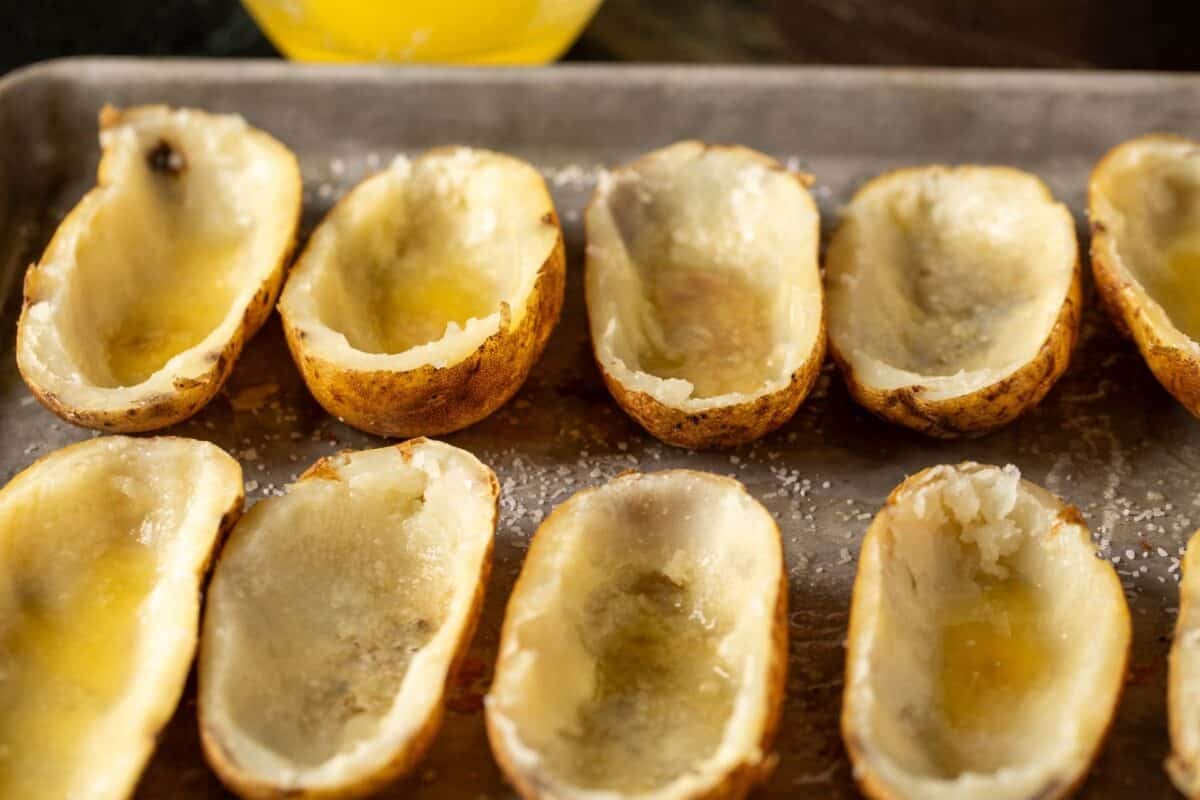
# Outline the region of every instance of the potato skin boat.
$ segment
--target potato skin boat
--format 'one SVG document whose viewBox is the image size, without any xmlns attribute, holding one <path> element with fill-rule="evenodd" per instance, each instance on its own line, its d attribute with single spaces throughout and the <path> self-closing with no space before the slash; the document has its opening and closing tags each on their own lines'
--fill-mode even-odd
<svg viewBox="0 0 1200 800">
<path fill-rule="evenodd" d="M 770 752 L 780 727 L 787 680 L 789 636 L 787 571 L 783 568 L 778 578 L 771 620 L 764 687 L 766 712 L 757 744 L 763 756 L 759 759 L 745 757 L 707 785 L 692 792 L 666 794 L 662 787 L 643 795 L 673 800 L 740 800 L 770 778 L 779 759 Z M 489 695 L 488 712 L 485 718 L 492 753 L 506 779 L 524 800 L 568 800 L 583 791 L 557 783 L 548 776 L 521 765 L 511 741 L 516 735 L 506 727 L 510 723 L 493 710 Z M 573 513 L 573 509 L 588 498 L 622 483 L 630 484 L 654 475 L 627 471 L 605 485 L 582 490 L 554 509 L 539 526 L 530 545 L 525 563 L 536 563 L 542 552 L 551 550 L 554 526 Z M 516 638 L 517 614 L 524 596 L 535 580 L 530 571 L 522 569 L 508 601 L 500 636 L 501 650 L 496 669 L 499 676 L 509 657 L 504 644 Z M 707 473 L 683 469 L 669 470 L 673 475 L 731 484 L 740 492 L 746 489 L 736 480 Z M 771 517 L 771 524 L 778 538 L 778 528 Z M 782 542 L 779 538 L 780 560 L 782 565 Z M 614 797 L 626 796 L 614 791 Z"/>
<path fill-rule="evenodd" d="M 837 336 L 831 336 L 829 349 L 852 399 L 879 418 L 940 439 L 969 438 L 982 436 L 1008 424 L 1039 404 L 1066 370 L 1079 335 L 1082 313 L 1082 271 L 1077 249 L 1069 283 L 1058 313 L 1036 353 L 1014 371 L 987 384 L 961 394 L 945 397 L 930 397 L 930 388 L 919 383 L 891 388 L 873 385 L 860 374 Z M 916 179 L 931 173 L 971 175 L 993 173 L 1037 180 L 1044 201 L 1056 202 L 1051 190 L 1037 177 L 1008 167 L 952 166 L 938 164 L 893 170 L 875 177 L 857 191 L 852 202 L 886 183 Z M 844 217 L 835 230 L 834 241 L 847 229 L 848 223 Z"/>
<path fill-rule="evenodd" d="M 33 354 L 31 308 L 43 299 L 44 265 L 64 257 L 74 231 L 118 178 L 113 160 L 117 157 L 113 149 L 102 149 L 96 185 L 62 220 L 38 263 L 31 264 L 24 277 L 22 308 L 17 331 L 17 366 L 28 387 L 41 404 L 64 420 L 81 426 L 109 432 L 136 433 L 156 430 L 184 421 L 199 412 L 220 391 L 245 346 L 266 321 L 279 294 L 298 234 L 301 215 L 301 179 L 296 157 L 279 142 L 261 130 L 247 127 L 245 134 L 281 159 L 290 195 L 294 197 L 295 210 L 288 218 L 284 244 L 255 293 L 238 313 L 239 319 L 226 340 L 207 352 L 194 356 L 205 365 L 196 375 L 175 377 L 168 386 L 131 397 L 107 397 L 102 387 L 100 401 L 83 404 L 65 398 L 47 379 L 48 373 Z M 142 106 L 119 110 L 106 105 L 100 113 L 101 135 L 144 118 L 177 112 L 162 106 Z M 189 109 L 185 112 L 203 121 L 219 118 L 206 112 Z"/>
<path fill-rule="evenodd" d="M 209 677 L 204 667 L 206 650 L 213 645 L 202 638 L 198 672 L 201 700 L 197 707 L 201 743 L 205 757 L 224 785 L 241 797 L 251 800 L 276 800 L 280 798 L 355 798 L 371 796 L 412 772 L 428 752 L 440 730 L 444 714 L 444 705 L 441 697 L 431 704 L 419 727 L 386 762 L 339 785 L 316 785 L 282 786 L 249 773 L 223 740 L 213 720 L 213 713 L 208 703 L 204 702 L 205 684 Z M 463 624 L 456 639 L 441 688 L 443 693 L 452 683 L 469 651 L 479 620 L 491 571 L 495 536 L 489 538 L 482 552 L 480 566 Z M 348 451 L 319 459 L 298 478 L 298 484 L 314 480 L 342 480 L 339 470 L 356 453 Z M 421 437 L 391 446 L 405 462 L 410 462 L 418 451 L 429 449 L 451 451 L 457 449 L 443 443 Z M 478 464 L 485 472 L 491 503 L 490 529 L 494 531 L 499 517 L 499 485 L 494 473 L 484 465 Z"/>
<path fill-rule="evenodd" d="M 597 335 L 601 303 L 600 290 L 604 280 L 588 278 L 585 282 L 585 298 L 592 330 L 592 353 L 606 386 L 619 406 L 641 426 L 658 439 L 673 446 L 694 449 L 730 448 L 759 439 L 782 426 L 796 413 L 816 383 L 823 365 L 826 349 L 826 304 L 819 286 L 815 299 L 817 319 L 815 335 L 804 358 L 789 374 L 782 386 L 766 392 L 740 393 L 741 400 L 702 408 L 691 408 L 670 403 L 627 384 L 609 368 L 609 346 Z M 808 191 L 812 176 L 788 172 L 774 159 L 739 145 L 684 141 L 646 154 L 614 170 L 612 176 L 634 175 L 660 158 L 673 156 L 673 151 L 696 150 L 703 156 L 713 154 L 735 158 L 768 171 L 787 174 L 795 180 L 811 211 L 813 224 L 819 226 L 819 212 Z M 598 205 L 609 201 L 599 187 L 590 200 L 584 215 L 589 244 L 597 239 L 597 225 L 591 220 Z M 600 271 L 599 260 L 588 247 L 588 274 Z M 816 251 L 811 256 L 816 267 Z"/>
<path fill-rule="evenodd" d="M 559 232 L 556 245 L 541 267 L 529 306 L 517 327 L 509 327 L 507 308 L 503 309 L 501 327 L 466 359 L 443 367 L 427 365 L 406 371 L 378 370 L 368 371 L 348 368 L 310 353 L 305 345 L 306 331 L 283 314 L 283 325 L 289 350 L 308 387 L 319 403 L 331 414 L 366 432 L 393 437 L 446 434 L 465 428 L 491 415 L 517 393 L 543 352 L 561 313 L 565 289 L 566 263 L 562 236 Z M 544 224 L 558 226 L 557 214 L 551 214 Z"/>
</svg>

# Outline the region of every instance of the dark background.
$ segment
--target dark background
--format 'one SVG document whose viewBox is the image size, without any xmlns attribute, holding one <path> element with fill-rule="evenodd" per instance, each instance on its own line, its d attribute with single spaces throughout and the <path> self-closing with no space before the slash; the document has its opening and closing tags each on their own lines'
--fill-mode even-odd
<svg viewBox="0 0 1200 800">
<path fill-rule="evenodd" d="M 817 63 L 1200 70 L 1200 0 L 1161 2 L 1128 0 L 827 0 L 607 0 L 567 59 L 575 60 Z M 34 61 L 73 54 L 113 54 L 260 57 L 278 55 L 235 0 L 0 0 L 0 73 Z"/>
</svg>

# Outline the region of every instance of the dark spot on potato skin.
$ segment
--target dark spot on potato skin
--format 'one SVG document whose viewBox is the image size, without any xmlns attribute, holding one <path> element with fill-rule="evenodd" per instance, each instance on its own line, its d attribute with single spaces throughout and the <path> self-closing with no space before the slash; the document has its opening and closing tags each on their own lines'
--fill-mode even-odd
<svg viewBox="0 0 1200 800">
<path fill-rule="evenodd" d="M 155 146 L 146 153 L 146 163 L 153 172 L 174 177 L 180 176 L 187 169 L 187 164 L 182 152 L 165 139 L 160 139 Z"/>
<path fill-rule="evenodd" d="M 1073 505 L 1067 504 L 1058 513 L 1058 519 L 1062 524 L 1082 527 L 1087 528 L 1087 523 L 1079 509 Z"/>
<path fill-rule="evenodd" d="M 322 458 L 304 473 L 301 480 L 313 479 L 317 479 L 337 481 L 339 477 L 335 466 L 330 458 Z"/>
</svg>

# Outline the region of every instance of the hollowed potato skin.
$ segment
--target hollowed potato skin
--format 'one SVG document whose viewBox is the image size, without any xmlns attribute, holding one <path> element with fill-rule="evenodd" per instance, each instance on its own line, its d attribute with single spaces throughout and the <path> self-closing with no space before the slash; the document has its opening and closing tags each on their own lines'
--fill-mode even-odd
<svg viewBox="0 0 1200 800">
<path fill-rule="evenodd" d="M 282 800 L 287 797 L 308 800 L 329 800 L 367 797 L 373 795 L 412 771 L 429 750 L 439 732 L 444 714 L 444 704 L 439 702 L 433 705 L 431 715 L 423 721 L 420 729 L 393 760 L 375 772 L 350 785 L 324 788 L 288 788 L 259 782 L 243 774 L 235 756 L 223 747 L 206 722 L 205 704 L 198 704 L 197 712 L 201 743 L 205 758 L 224 785 L 240 797 L 250 800 Z M 466 623 L 454 651 L 442 690 L 451 685 L 470 649 L 482 610 L 492 565 L 494 540 L 491 536 L 486 547 Z M 333 456 L 320 459 L 300 476 L 299 482 L 334 473 Z M 500 487 L 495 475 L 489 469 L 488 473 L 495 505 L 491 524 L 494 529 L 498 520 Z M 410 460 L 413 449 L 424 443 L 426 439 L 416 438 L 394 445 L 406 461 Z M 205 646 L 202 636 L 198 650 Z M 198 679 L 202 680 L 203 672 L 198 670 Z M 198 653 L 197 664 L 202 661 Z"/>
<path fill-rule="evenodd" d="M 445 434 L 465 428 L 492 414 L 519 390 L 542 353 L 560 316 L 565 290 L 566 263 L 563 237 L 556 212 L 550 211 L 542 222 L 555 227 L 558 233 L 552 251 L 541 266 L 521 322 L 514 328 L 508 328 L 508 307 L 502 308 L 500 329 L 463 360 L 443 368 L 427 365 L 410 371 L 367 371 L 351 369 L 310 354 L 304 344 L 306 333 L 282 315 L 288 348 L 312 395 L 325 410 L 361 430 L 382 436 L 401 437 Z"/>
<path fill-rule="evenodd" d="M 678 797 L 671 800 L 740 800 L 770 779 L 779 760 L 771 751 L 780 726 L 787 684 L 789 633 L 788 595 L 789 585 L 785 566 L 781 571 L 773 615 L 767 668 L 766 691 L 767 714 L 758 746 L 764 757 L 758 763 L 744 762 L 731 769 L 721 780 L 706 791 Z M 507 747 L 505 736 L 494 723 L 491 714 L 485 716 L 487 735 L 492 753 L 506 780 L 524 800 L 551 800 L 560 797 L 540 774 L 521 769 Z M 507 602 L 500 637 L 501 643 L 509 637 L 514 598 L 519 597 L 526 576 L 524 571 L 519 575 Z M 561 510 L 560 505 L 542 522 L 530 543 L 530 551 L 537 537 Z M 577 493 L 574 498 L 595 492 L 599 486 Z M 635 477 L 640 473 L 630 470 L 617 477 Z"/>
<path fill-rule="evenodd" d="M 647 393 L 628 389 L 604 369 L 595 338 L 591 336 L 593 357 L 607 387 L 619 407 L 655 438 L 673 446 L 697 450 L 733 448 L 759 439 L 782 426 L 793 417 L 815 384 L 824 363 L 827 345 L 827 305 L 823 287 L 820 298 L 821 316 L 816 339 L 804 363 L 793 372 L 789 384 L 784 388 L 742 403 L 693 412 L 666 405 Z M 656 155 L 650 152 L 621 167 L 617 171 L 634 170 Z M 810 175 L 790 172 L 806 194 L 814 179 Z M 705 149 L 736 151 L 743 149 L 738 145 L 702 142 Z M 759 160 L 769 169 L 787 172 L 777 161 L 757 153 Z M 589 320 L 593 317 L 592 300 L 584 291 Z M 594 193 L 585 210 L 585 221 L 598 197 Z"/>
<path fill-rule="evenodd" d="M 1119 332 L 1134 341 L 1147 365 L 1161 385 L 1194 416 L 1200 418 L 1200 356 L 1167 343 L 1146 318 L 1140 303 L 1134 297 L 1133 284 L 1122 268 L 1110 262 L 1104 254 L 1111 248 L 1112 234 L 1096 215 L 1099 178 L 1120 149 L 1137 143 L 1158 140 L 1175 143 L 1192 141 L 1185 137 L 1169 134 L 1150 134 L 1118 145 L 1103 156 L 1093 169 L 1088 188 L 1091 243 L 1090 254 L 1092 271 L 1101 305 Z"/>
<path fill-rule="evenodd" d="M 222 512 L 210 549 L 197 564 L 195 575 L 201 592 L 200 609 L 201 618 L 196 620 L 197 625 L 194 648 L 187 655 L 186 664 L 181 667 L 185 675 L 195 653 L 199 648 L 199 632 L 203 611 L 203 594 L 211 577 L 211 569 L 226 539 L 241 517 L 244 506 L 244 492 L 240 487 L 239 478 L 239 488 L 229 504 Z M 180 699 L 178 695 L 161 699 L 151 715 L 146 719 L 148 723 L 141 733 L 138 743 L 129 742 L 131 748 L 135 747 L 145 753 L 145 761 L 126 791 L 131 795 L 146 765 L 152 757 L 160 736 L 175 714 Z M 70 451 L 85 449 L 96 441 L 92 439 L 86 439 L 43 455 L 23 469 L 0 488 L 0 492 L 33 474 Z M 185 437 L 162 436 L 158 440 L 190 441 Z M 181 679 L 180 694 L 185 690 Z"/>
<path fill-rule="evenodd" d="M 858 734 L 848 701 L 844 698 L 839 723 L 843 744 L 853 768 L 852 774 L 859 791 L 870 800 L 906 800 L 896 792 L 871 767 L 870 749 Z M 1096 748 L 1078 771 L 1074 774 L 1052 776 L 1029 800 L 1053 800 L 1072 796 L 1086 780 L 1091 766 L 1108 737 L 1126 686 L 1122 680 L 1114 697 L 1106 726 L 1097 738 Z M 879 576 L 868 576 L 863 569 L 860 555 L 851 596 L 850 623 L 847 635 L 846 657 L 843 672 L 846 696 L 852 683 L 852 674 L 860 657 L 855 653 L 862 638 L 860 629 L 869 614 L 863 609 L 868 577 L 878 580 Z M 923 482 L 932 467 L 908 477 L 890 492 L 883 507 L 871 521 L 865 537 L 877 538 L 887 526 L 889 513 L 908 489 Z M 1077 525 L 1087 529 L 1086 521 L 1075 506 L 1064 503 L 1053 525 Z M 1127 644 L 1120 675 L 1128 671 L 1130 648 Z M 1124 614 L 1125 626 L 1133 633 L 1127 605 Z"/>
<path fill-rule="evenodd" d="M 1082 314 L 1082 268 L 1077 254 L 1068 290 L 1053 326 L 1034 357 L 1008 376 L 970 393 L 941 400 L 928 400 L 922 397 L 924 386 L 916 385 L 884 390 L 867 385 L 858 378 L 853 367 L 830 339 L 830 353 L 852 398 L 877 417 L 940 439 L 971 438 L 984 435 L 1008 424 L 1040 403 L 1066 369 L 1078 338 Z M 911 172 L 919 174 L 925 167 L 893 169 L 875 177 L 869 183 Z M 972 167 L 978 169 L 1024 172 L 1007 167 Z M 1049 188 L 1042 183 L 1046 200 L 1054 202 L 1055 198 Z M 844 223 L 839 223 L 835 238 Z M 857 193 L 865 191 L 866 183 Z M 946 165 L 934 165 L 948 170 Z"/>
<path fill-rule="evenodd" d="M 211 363 L 209 369 L 197 378 L 175 379 L 172 393 L 149 396 L 125 408 L 99 409 L 78 408 L 64 404 L 56 394 L 40 387 L 23 368 L 18 358 L 18 370 L 34 397 L 51 412 L 72 424 L 112 433 L 139 433 L 161 429 L 184 421 L 196 414 L 214 398 L 228 378 L 245 345 L 265 323 L 278 297 L 297 242 L 303 206 L 298 202 L 287 244 L 270 274 L 248 304 L 238 328 L 222 349 L 210 352 L 206 357 Z M 39 265 L 35 263 L 30 265 L 24 277 L 22 309 L 17 331 L 17 352 L 23 351 L 21 340 L 26 333 L 26 315 L 36 293 Z M 112 184 L 111 162 L 101 153 L 96 189 Z M 123 113 L 106 106 L 100 116 L 100 130 L 120 124 Z M 60 224 L 44 252 L 51 252 L 58 237 L 71 219 L 72 211 Z M 289 156 L 299 184 L 299 167 L 290 151 Z M 256 137 L 267 136 L 255 128 L 247 134 Z"/>
</svg>

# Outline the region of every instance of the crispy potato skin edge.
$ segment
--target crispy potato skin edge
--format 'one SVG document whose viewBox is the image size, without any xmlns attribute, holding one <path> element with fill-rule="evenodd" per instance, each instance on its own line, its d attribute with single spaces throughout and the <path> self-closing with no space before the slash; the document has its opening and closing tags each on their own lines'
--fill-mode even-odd
<svg viewBox="0 0 1200 800">
<path fill-rule="evenodd" d="M 187 420 L 205 407 L 222 388 L 246 344 L 267 320 L 280 292 L 290 260 L 298 239 L 302 210 L 299 167 L 294 155 L 286 146 L 261 130 L 250 128 L 248 135 L 267 138 L 288 157 L 297 185 L 297 206 L 286 245 L 271 272 L 244 310 L 240 324 L 223 348 L 207 355 L 213 365 L 200 377 L 175 380 L 172 393 L 149 396 L 130 406 L 107 409 L 79 409 L 64 404 L 58 396 L 40 386 L 17 359 L 18 370 L 34 397 L 51 412 L 72 424 L 112 433 L 138 433 L 156 430 Z M 21 342 L 27 330 L 27 312 L 32 303 L 39 264 L 31 264 L 25 273 L 22 308 L 17 329 L 17 352 L 22 352 Z M 101 129 L 120 124 L 123 114 L 136 112 L 138 107 L 118 111 L 106 105 L 100 114 Z M 108 154 L 102 151 L 96 187 L 88 192 L 110 185 L 111 180 Z M 71 218 L 70 212 L 59 226 L 44 252 L 49 252 L 58 233 Z"/>
<path fill-rule="evenodd" d="M 730 448 L 756 440 L 779 428 L 792 418 L 815 384 L 823 365 L 826 346 L 825 326 L 823 320 L 818 335 L 806 361 L 792 374 L 789 384 L 782 389 L 739 404 L 723 406 L 697 412 L 691 412 L 663 404 L 647 393 L 628 389 L 616 378 L 605 371 L 594 349 L 593 354 L 606 386 L 619 406 L 650 434 L 667 444 L 696 450 Z"/>
<path fill-rule="evenodd" d="M 1097 197 L 1100 192 L 1100 177 L 1121 149 L 1150 141 L 1188 142 L 1193 140 L 1169 134 L 1149 134 L 1119 144 L 1105 154 L 1093 169 L 1088 187 L 1088 207 L 1091 236 L 1091 265 L 1098 295 L 1104 308 L 1118 331 L 1135 342 L 1147 365 L 1161 385 L 1194 416 L 1200 417 L 1200 356 L 1169 344 L 1156 332 L 1133 295 L 1134 278 L 1120 265 L 1110 263 L 1104 253 L 1112 242 L 1112 235 L 1098 215 Z"/>
<path fill-rule="evenodd" d="M 777 525 L 772 518 L 772 526 L 779 541 L 781 565 L 771 632 L 770 651 L 765 684 L 767 711 L 759 741 L 763 758 L 758 763 L 744 762 L 735 766 L 705 791 L 677 798 L 677 800 L 740 800 L 757 786 L 766 782 L 773 773 L 777 761 L 771 750 L 780 726 L 787 681 L 789 638 L 788 615 L 788 577 L 782 550 L 782 539 Z M 518 768 L 507 746 L 504 734 L 496 727 L 489 708 L 485 714 L 487 736 L 495 761 L 508 782 L 524 800 L 551 800 L 556 797 L 538 776 Z M 520 596 L 525 574 L 522 569 L 507 601 L 500 639 L 501 647 L 511 634 L 510 623 L 514 599 Z M 576 493 L 554 509 L 535 532 L 526 555 L 526 561 L 553 517 L 573 498 L 598 491 L 598 486 Z M 635 478 L 642 473 L 629 471 L 613 480 Z M 741 483 L 735 481 L 742 491 L 748 492 Z M 503 666 L 498 659 L 496 671 Z M 707 477 L 721 477 L 700 472 Z"/>
<path fill-rule="evenodd" d="M 509 329 L 507 312 L 502 313 L 501 328 L 463 360 L 443 368 L 426 365 L 410 371 L 366 371 L 347 368 L 309 354 L 304 343 L 305 333 L 282 314 L 286 339 L 294 361 L 315 400 L 329 413 L 366 432 L 393 437 L 446 434 L 470 426 L 495 412 L 521 388 L 546 346 L 561 313 L 565 293 L 566 263 L 562 232 L 556 212 L 551 210 L 544 224 L 553 224 L 557 233 L 555 244 L 541 267 L 520 324 Z"/>
<path fill-rule="evenodd" d="M 284 799 L 331 800 L 335 798 L 360 798 L 372 795 L 409 774 L 426 754 L 436 738 L 444 715 L 443 698 L 469 651 L 482 611 L 487 585 L 491 572 L 496 527 L 498 523 L 500 487 L 494 472 L 484 464 L 494 503 L 491 524 L 493 532 L 482 559 L 471 605 L 442 686 L 442 693 L 417 732 L 391 760 L 373 773 L 363 776 L 350 785 L 320 788 L 284 787 L 258 782 L 242 773 L 234 757 L 222 744 L 206 718 L 206 705 L 200 702 L 197 711 L 202 749 L 206 760 L 221 781 L 230 791 L 247 800 L 280 800 Z M 300 477 L 299 481 L 330 478 L 337 473 L 331 462 L 337 455 L 320 458 Z M 425 442 L 425 438 L 416 438 L 394 445 L 407 462 L 413 450 Z M 197 696 L 203 698 L 204 671 L 198 669 L 198 680 L 201 686 Z M 201 636 L 200 648 L 205 647 Z"/>
<path fill-rule="evenodd" d="M 1065 371 L 1078 338 L 1082 308 L 1081 266 L 1077 258 L 1069 287 L 1055 322 L 1036 355 L 1019 369 L 1001 380 L 967 394 L 936 401 L 924 400 L 921 386 L 910 386 L 887 390 L 876 389 L 859 380 L 853 367 L 831 341 L 830 352 L 840 371 L 848 391 L 855 401 L 881 419 L 901 425 L 936 438 L 948 439 L 981 436 L 1007 424 L 1039 404 Z"/>
<path fill-rule="evenodd" d="M 897 792 L 872 769 L 869 749 L 855 730 L 851 697 L 854 686 L 851 680 L 853 667 L 860 657 L 858 653 L 862 621 L 862 598 L 867 577 L 861 569 L 862 551 L 882 535 L 892 511 L 905 491 L 925 481 L 934 466 L 908 477 L 891 491 L 882 509 L 875 515 L 863 539 L 852 592 L 847 638 L 842 709 L 839 721 L 842 740 L 852 767 L 852 776 L 861 793 L 871 800 L 908 800 L 907 796 Z M 1074 775 L 1053 776 L 1028 800 L 1056 800 L 1072 796 L 1084 783 L 1110 732 L 1124 691 L 1132 644 L 1132 624 L 1127 602 L 1121 604 L 1126 631 L 1126 640 L 1120 672 L 1122 679 L 1117 685 L 1105 725 L 1097 737 L 1091 752 Z M 1087 535 L 1087 526 L 1077 508 L 1064 502 L 1055 521 L 1051 535 L 1057 535 L 1061 524 L 1079 525 Z M 1123 591 L 1114 573 L 1118 591 Z M 1088 538 L 1085 543 L 1090 547 L 1092 542 Z"/>
</svg>

